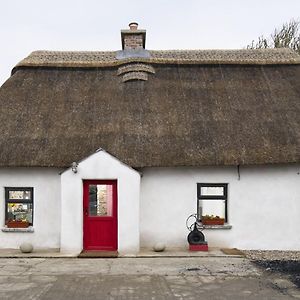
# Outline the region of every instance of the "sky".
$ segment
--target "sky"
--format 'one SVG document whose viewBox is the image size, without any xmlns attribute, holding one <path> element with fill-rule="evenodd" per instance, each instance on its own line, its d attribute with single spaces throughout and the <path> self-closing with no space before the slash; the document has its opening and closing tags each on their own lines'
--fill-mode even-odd
<svg viewBox="0 0 300 300">
<path fill-rule="evenodd" d="M 121 46 L 120 29 L 127 29 L 130 22 L 134 21 L 139 23 L 139 28 L 147 30 L 146 41 L 146 48 L 150 50 L 167 49 L 235 49 L 244 48 L 260 35 L 268 35 L 273 32 L 275 28 L 292 19 L 300 20 L 300 0 L 183 0 L 126 0 L 112 0 L 108 1 L 96 0 L 0 0 L 0 86 L 10 75 L 11 69 L 21 60 L 35 50 L 61 50 L 85 51 L 119 50 Z"/>
</svg>

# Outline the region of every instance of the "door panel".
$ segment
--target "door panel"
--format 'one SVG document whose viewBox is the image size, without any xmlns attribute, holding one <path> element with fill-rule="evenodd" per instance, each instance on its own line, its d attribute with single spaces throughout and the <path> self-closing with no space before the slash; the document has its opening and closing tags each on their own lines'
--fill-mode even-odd
<svg viewBox="0 0 300 300">
<path fill-rule="evenodd" d="M 84 250 L 96 250 L 117 251 L 117 181 L 113 180 L 87 180 L 83 182 L 83 236 L 83 244 Z"/>
</svg>

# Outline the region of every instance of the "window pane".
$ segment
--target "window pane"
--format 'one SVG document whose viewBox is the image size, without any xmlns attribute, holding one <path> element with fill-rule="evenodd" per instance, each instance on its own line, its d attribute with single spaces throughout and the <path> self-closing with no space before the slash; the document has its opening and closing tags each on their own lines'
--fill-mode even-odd
<svg viewBox="0 0 300 300">
<path fill-rule="evenodd" d="M 224 196 L 224 187 L 220 187 L 222 186 L 218 187 L 201 187 L 201 196 Z"/>
<path fill-rule="evenodd" d="M 32 224 L 32 203 L 7 203 L 7 220 L 5 221 L 26 221 Z"/>
<path fill-rule="evenodd" d="M 211 216 L 218 216 L 221 218 L 225 218 L 225 200 L 221 200 L 203 200 L 199 201 L 199 206 L 201 207 L 202 205 L 202 216 L 208 215 Z"/>
<path fill-rule="evenodd" d="M 89 185 L 89 216 L 112 216 L 112 185 L 108 185 L 102 184 L 104 185 Z"/>
<path fill-rule="evenodd" d="M 12 200 L 19 200 L 26 199 L 27 200 L 31 199 L 31 191 L 25 191 L 16 190 L 12 191 L 9 191 L 9 199 Z"/>
</svg>

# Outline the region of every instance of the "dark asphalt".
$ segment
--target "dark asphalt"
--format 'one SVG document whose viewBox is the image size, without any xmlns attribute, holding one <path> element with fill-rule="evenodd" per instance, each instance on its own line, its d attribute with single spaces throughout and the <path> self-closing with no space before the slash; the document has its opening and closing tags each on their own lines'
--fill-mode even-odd
<svg viewBox="0 0 300 300">
<path fill-rule="evenodd" d="M 279 260 L 274 260 L 270 261 L 266 260 L 260 260 L 256 261 L 253 261 L 254 263 L 262 268 L 266 271 L 288 275 L 291 281 L 296 284 L 299 289 L 300 287 L 300 261 L 288 260 L 283 260 L 285 261 Z"/>
</svg>

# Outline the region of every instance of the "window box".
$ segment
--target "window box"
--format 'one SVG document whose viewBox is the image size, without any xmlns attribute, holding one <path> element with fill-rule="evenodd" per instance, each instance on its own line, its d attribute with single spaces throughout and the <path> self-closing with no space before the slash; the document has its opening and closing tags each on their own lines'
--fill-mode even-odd
<svg viewBox="0 0 300 300">
<path fill-rule="evenodd" d="M 28 228 L 30 225 L 28 221 L 20 221 L 10 220 L 12 221 L 7 221 L 6 224 L 7 227 L 10 228 Z"/>
<path fill-rule="evenodd" d="M 205 225 L 224 225 L 225 221 L 225 219 L 224 218 L 216 217 L 202 217 L 202 224 Z"/>
</svg>

